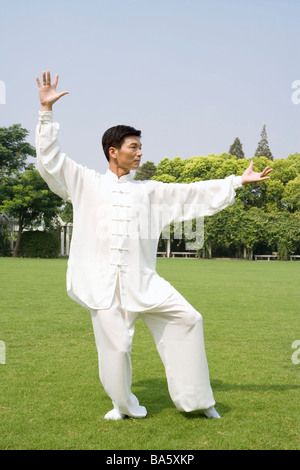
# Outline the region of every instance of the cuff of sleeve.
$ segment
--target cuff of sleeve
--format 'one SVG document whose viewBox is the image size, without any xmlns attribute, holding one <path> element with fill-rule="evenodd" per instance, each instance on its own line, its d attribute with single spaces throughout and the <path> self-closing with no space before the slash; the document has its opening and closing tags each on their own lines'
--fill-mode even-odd
<svg viewBox="0 0 300 470">
<path fill-rule="evenodd" d="M 234 189 L 235 189 L 239 188 L 243 186 L 242 181 L 242 176 L 235 176 L 234 178 L 233 185 Z"/>
<path fill-rule="evenodd" d="M 39 114 L 39 123 L 41 123 L 52 122 L 53 114 L 53 112 L 51 111 L 39 111 L 38 116 Z"/>
</svg>

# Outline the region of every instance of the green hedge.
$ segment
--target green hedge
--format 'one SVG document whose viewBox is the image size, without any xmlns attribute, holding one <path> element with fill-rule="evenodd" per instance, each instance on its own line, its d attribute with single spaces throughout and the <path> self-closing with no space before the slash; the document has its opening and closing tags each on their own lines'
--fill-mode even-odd
<svg viewBox="0 0 300 470">
<path fill-rule="evenodd" d="M 6 229 L 3 233 L 0 233 L 0 257 L 2 257 L 11 256 L 12 252 L 10 245 L 10 231 L 9 233 Z"/>
<path fill-rule="evenodd" d="M 23 233 L 21 239 L 18 255 L 19 257 L 42 258 L 57 258 L 59 254 L 60 248 L 60 241 L 58 236 L 54 233 L 38 231 L 28 231 Z"/>
</svg>

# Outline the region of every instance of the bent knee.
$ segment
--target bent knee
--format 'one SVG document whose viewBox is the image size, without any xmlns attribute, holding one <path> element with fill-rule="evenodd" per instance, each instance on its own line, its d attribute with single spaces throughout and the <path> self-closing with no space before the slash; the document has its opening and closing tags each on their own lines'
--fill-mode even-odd
<svg viewBox="0 0 300 470">
<path fill-rule="evenodd" d="M 185 317 L 186 323 L 189 326 L 200 325 L 198 324 L 202 325 L 203 321 L 202 315 L 197 311 L 194 309 L 187 313 Z"/>
</svg>

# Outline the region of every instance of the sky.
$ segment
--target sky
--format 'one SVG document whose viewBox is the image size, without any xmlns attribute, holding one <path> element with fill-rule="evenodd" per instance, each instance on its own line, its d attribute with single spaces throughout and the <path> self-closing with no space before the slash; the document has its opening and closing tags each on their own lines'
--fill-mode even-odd
<svg viewBox="0 0 300 470">
<path fill-rule="evenodd" d="M 70 91 L 54 105 L 54 120 L 60 123 L 59 143 L 63 152 L 82 165 L 104 172 L 108 166 L 102 150 L 101 138 L 106 129 L 117 124 L 127 124 L 142 130 L 143 162 L 150 160 L 157 164 L 160 159 L 226 153 L 236 137 L 241 140 L 246 158 L 253 157 L 265 123 L 270 148 L 275 158 L 286 158 L 289 154 L 300 152 L 300 99 L 294 100 L 296 90 L 291 87 L 297 80 L 300 89 L 300 4 L 299 0 L 112 0 L 53 0 L 46 2 L 31 0 L 0 0 L 0 127 L 19 123 L 29 131 L 28 141 L 34 146 L 37 117 L 40 106 L 35 76 L 49 69 L 53 76 L 59 72 L 58 91 Z"/>
</svg>

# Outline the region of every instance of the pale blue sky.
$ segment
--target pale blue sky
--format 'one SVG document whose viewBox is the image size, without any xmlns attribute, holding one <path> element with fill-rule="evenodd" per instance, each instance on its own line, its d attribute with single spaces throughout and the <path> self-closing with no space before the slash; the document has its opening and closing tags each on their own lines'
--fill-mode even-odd
<svg viewBox="0 0 300 470">
<path fill-rule="evenodd" d="M 253 0 L 248 2 L 240 0 L 54 0 L 47 2 L 32 0 L 10 0 L 1 2 L 0 21 L 1 55 L 0 78 L 6 85 L 6 104 L 0 104 L 0 127 L 20 123 L 30 131 L 29 141 L 33 144 L 39 102 L 35 76 L 47 68 L 60 74 L 59 91 L 67 90 L 71 93 L 55 105 L 55 119 L 61 123 L 60 140 L 62 150 L 79 163 L 105 172 L 107 165 L 101 146 L 101 136 L 107 128 L 117 124 L 129 124 L 143 131 L 143 161 L 151 160 L 157 163 L 165 157 L 217 154 L 227 151 L 237 135 L 241 140 L 247 158 L 253 157 L 263 127 L 266 123 L 270 148 L 276 158 L 286 158 L 290 153 L 300 152 L 300 106 L 292 103 L 292 82 L 300 79 L 300 2 L 296 0 Z"/>
</svg>

